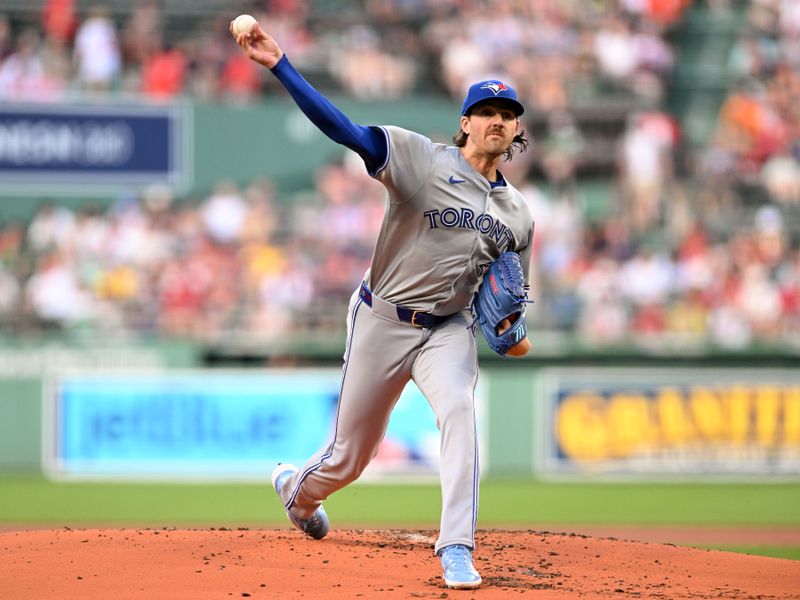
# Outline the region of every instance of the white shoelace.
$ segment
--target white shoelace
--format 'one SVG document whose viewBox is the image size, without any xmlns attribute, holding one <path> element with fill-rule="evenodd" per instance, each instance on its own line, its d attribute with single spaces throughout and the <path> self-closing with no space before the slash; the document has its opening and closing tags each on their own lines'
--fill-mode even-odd
<svg viewBox="0 0 800 600">
<path fill-rule="evenodd" d="M 446 563 L 448 568 L 460 570 L 465 570 L 469 571 L 473 570 L 470 550 L 462 545 L 457 545 L 448 549 L 443 553 L 443 557 Z"/>
</svg>

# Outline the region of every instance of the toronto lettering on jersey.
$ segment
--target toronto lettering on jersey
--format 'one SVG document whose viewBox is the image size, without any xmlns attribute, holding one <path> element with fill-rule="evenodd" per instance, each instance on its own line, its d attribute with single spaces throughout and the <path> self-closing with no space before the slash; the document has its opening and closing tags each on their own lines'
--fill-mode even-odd
<svg viewBox="0 0 800 600">
<path fill-rule="evenodd" d="M 455 209 L 451 207 L 443 210 L 430 210 L 423 213 L 428 220 L 429 226 L 432 230 L 441 226 L 448 228 L 464 228 L 478 231 L 482 234 L 492 237 L 500 248 L 512 244 L 513 238 L 511 231 L 507 226 L 488 213 L 475 214 L 473 210 L 466 208 Z"/>
</svg>

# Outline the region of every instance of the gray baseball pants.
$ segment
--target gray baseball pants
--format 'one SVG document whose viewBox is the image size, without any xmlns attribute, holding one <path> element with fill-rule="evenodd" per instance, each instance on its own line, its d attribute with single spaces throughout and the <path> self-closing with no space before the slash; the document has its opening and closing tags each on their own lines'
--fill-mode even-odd
<svg viewBox="0 0 800 600">
<path fill-rule="evenodd" d="M 349 304 L 347 337 L 340 394 L 332 442 L 311 458 L 302 469 L 282 486 L 281 495 L 284 505 L 300 518 L 308 518 L 329 495 L 357 479 L 376 453 L 386 430 L 391 412 L 405 386 L 411 378 L 432 406 L 440 433 L 440 475 L 442 495 L 440 534 L 435 545 L 435 551 L 452 544 L 463 544 L 473 548 L 478 506 L 479 469 L 474 395 L 478 372 L 475 336 L 470 313 L 464 310 L 433 329 L 420 328 L 398 320 L 394 306 L 373 296 L 371 308 L 355 292 Z"/>
</svg>

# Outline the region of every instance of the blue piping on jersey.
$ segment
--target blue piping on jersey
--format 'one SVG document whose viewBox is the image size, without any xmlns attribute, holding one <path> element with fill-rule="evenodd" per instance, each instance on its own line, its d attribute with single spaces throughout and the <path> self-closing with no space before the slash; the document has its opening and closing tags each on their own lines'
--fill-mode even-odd
<svg viewBox="0 0 800 600">
<path fill-rule="evenodd" d="M 320 468 L 325 460 L 331 458 L 338 432 L 338 423 L 341 404 L 341 399 L 351 351 L 357 313 L 359 308 L 364 303 L 360 296 L 354 308 L 351 321 L 350 336 L 347 342 L 347 351 L 344 363 L 339 392 L 339 400 L 337 403 L 337 407 L 333 438 L 328 448 L 317 463 L 307 468 L 301 475 L 297 482 L 288 502 L 285 503 L 285 507 L 288 511 L 293 504 L 305 479 L 314 471 Z"/>
</svg>

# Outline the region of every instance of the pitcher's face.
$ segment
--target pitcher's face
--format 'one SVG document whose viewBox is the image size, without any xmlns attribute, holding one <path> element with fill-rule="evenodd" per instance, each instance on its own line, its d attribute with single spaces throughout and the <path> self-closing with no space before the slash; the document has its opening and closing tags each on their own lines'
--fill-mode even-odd
<svg viewBox="0 0 800 600">
<path fill-rule="evenodd" d="M 501 100 L 489 100 L 476 105 L 468 116 L 462 116 L 461 121 L 462 129 L 469 135 L 467 143 L 475 145 L 480 154 L 491 156 L 500 156 L 508 149 L 519 129 L 519 121 L 514 110 Z"/>
</svg>

